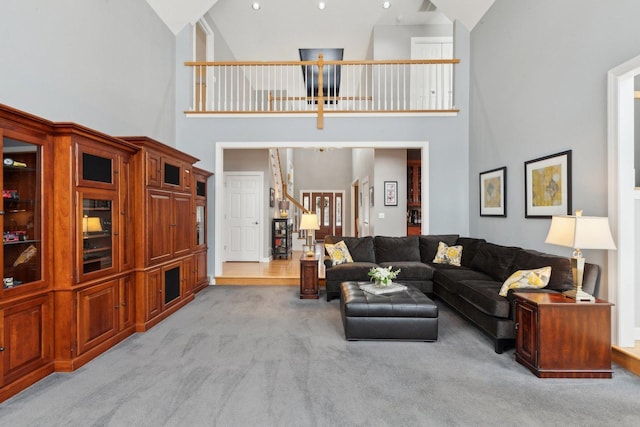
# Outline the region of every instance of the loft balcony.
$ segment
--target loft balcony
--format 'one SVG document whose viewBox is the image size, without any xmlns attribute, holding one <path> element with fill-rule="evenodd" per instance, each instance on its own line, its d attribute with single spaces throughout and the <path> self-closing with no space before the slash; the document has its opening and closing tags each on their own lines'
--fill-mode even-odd
<svg viewBox="0 0 640 427">
<path fill-rule="evenodd" d="M 185 114 L 189 116 L 270 115 L 317 115 L 317 128 L 323 128 L 323 116 L 345 114 L 355 115 L 378 114 L 427 115 L 456 115 L 459 110 L 455 108 L 454 85 L 454 65 L 460 63 L 460 59 L 422 60 L 371 60 L 359 61 L 325 60 L 321 53 L 316 60 L 309 61 L 241 62 L 185 62 L 192 72 L 192 106 Z"/>
</svg>

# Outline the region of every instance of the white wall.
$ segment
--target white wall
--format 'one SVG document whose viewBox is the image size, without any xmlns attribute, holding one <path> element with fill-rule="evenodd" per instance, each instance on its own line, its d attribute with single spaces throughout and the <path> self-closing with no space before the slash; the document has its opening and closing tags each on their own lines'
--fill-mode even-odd
<svg viewBox="0 0 640 427">
<path fill-rule="evenodd" d="M 406 149 L 377 149 L 375 152 L 375 176 L 372 183 L 375 193 L 374 206 L 371 210 L 371 218 L 375 225 L 376 235 L 389 236 L 405 236 L 407 231 L 406 220 L 407 172 L 407 153 Z M 398 206 L 384 206 L 384 181 L 397 181 L 398 185 Z"/>
<path fill-rule="evenodd" d="M 581 3 L 540 0 L 533 2 L 520 2 L 497 0 L 473 30 L 471 40 L 472 64 L 471 83 L 470 164 L 470 226 L 472 234 L 499 243 L 514 245 L 570 256 L 571 249 L 543 244 L 549 225 L 549 219 L 524 219 L 524 161 L 570 149 L 573 153 L 573 208 L 584 210 L 585 215 L 607 216 L 607 147 L 606 74 L 610 69 L 639 53 L 637 18 L 640 14 L 640 2 L 633 0 L 621 0 L 613 2 L 586 1 Z M 478 172 L 507 165 L 507 218 L 480 218 L 477 191 Z M 598 263 L 605 268 L 600 296 L 607 296 L 605 251 L 585 251 L 586 261 Z"/>
<path fill-rule="evenodd" d="M 635 158 L 634 156 L 635 176 L 635 186 L 640 188 L 640 99 L 636 98 L 634 101 L 634 125 L 635 123 L 634 131 L 635 151 L 634 149 Z M 635 77 L 634 85 L 635 91 L 640 91 L 640 75 Z"/>
<path fill-rule="evenodd" d="M 405 42 L 414 37 L 420 37 L 453 36 L 453 24 L 439 24 L 437 25 L 408 25 L 404 26 L 400 25 L 390 26 L 378 26 L 374 27 L 373 37 L 374 59 L 379 60 L 406 59 L 411 59 L 411 44 Z"/>
<path fill-rule="evenodd" d="M 145 1 L 114 0 L 110 1 L 83 1 L 67 0 L 43 1 L 3 0 L 0 10 L 1 43 L 0 102 L 53 121 L 72 121 L 112 135 L 145 135 L 173 145 L 175 134 L 174 62 L 175 58 L 175 37 Z"/>
</svg>

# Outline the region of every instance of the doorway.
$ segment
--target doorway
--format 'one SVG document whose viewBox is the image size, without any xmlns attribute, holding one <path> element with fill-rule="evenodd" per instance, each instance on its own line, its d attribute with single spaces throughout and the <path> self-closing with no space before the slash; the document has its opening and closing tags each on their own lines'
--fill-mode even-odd
<svg viewBox="0 0 640 427">
<path fill-rule="evenodd" d="M 623 347 L 633 347 L 636 340 L 640 339 L 640 328 L 636 327 L 637 312 L 640 308 L 640 299 L 636 293 L 636 258 L 638 239 L 636 232 L 636 223 L 640 210 L 639 204 L 640 192 L 634 186 L 634 105 L 635 77 L 640 74 L 640 55 L 608 71 L 608 137 L 609 197 L 608 204 L 609 218 L 618 250 L 608 252 L 608 300 L 614 304 L 613 329 L 613 343 Z"/>
<path fill-rule="evenodd" d="M 392 140 L 388 141 L 324 141 L 294 141 L 275 143 L 271 141 L 215 141 L 215 170 L 224 172 L 224 152 L 228 149 L 265 149 L 277 147 L 282 148 L 307 148 L 311 146 L 320 146 L 330 149 L 346 148 L 389 149 L 412 148 L 421 149 L 423 164 L 428 164 L 429 143 L 425 141 Z M 212 267 L 214 277 L 222 272 L 222 265 L 226 255 L 225 238 L 228 227 L 225 219 L 226 203 L 225 193 L 227 189 L 225 185 L 224 174 L 216 173 L 213 178 L 215 184 L 210 188 L 214 198 L 213 210 L 209 219 L 214 222 L 214 227 L 208 227 L 208 241 L 213 243 L 213 250 L 209 255 L 209 263 Z M 423 217 L 430 218 L 429 214 L 428 197 L 425 197 L 424 189 L 428 188 L 428 174 L 422 174 L 422 181 L 423 194 L 422 205 Z M 429 234 L 429 223 L 425 222 L 423 226 L 423 233 Z M 262 241 L 260 245 L 263 249 L 263 253 L 267 253 L 269 249 Z M 351 200 L 351 204 L 358 203 L 358 200 Z M 351 230 L 355 230 L 355 226 L 351 224 Z M 267 214 L 263 219 L 267 220 Z M 264 229 L 261 234 L 265 233 Z"/>
<path fill-rule="evenodd" d="M 225 172 L 224 177 L 226 185 L 225 206 L 226 229 L 225 238 L 225 261 L 249 261 L 256 262 L 260 260 L 260 255 L 262 228 L 261 224 L 263 200 L 262 201 L 263 176 L 262 172 Z"/>
<path fill-rule="evenodd" d="M 330 191 L 303 191 L 302 196 L 303 206 L 307 209 L 315 212 L 318 217 L 320 227 L 315 233 L 316 240 L 324 240 L 326 235 L 343 236 L 344 206 L 344 192 L 339 190 Z"/>
<path fill-rule="evenodd" d="M 193 60 L 199 62 L 214 61 L 214 33 L 208 24 L 205 19 L 200 19 L 193 27 L 193 32 L 192 36 L 193 42 Z M 196 109 L 201 111 L 208 110 L 210 101 L 213 97 L 209 96 L 213 88 L 213 73 L 208 72 L 208 67 L 194 67 L 194 102 Z"/>
</svg>

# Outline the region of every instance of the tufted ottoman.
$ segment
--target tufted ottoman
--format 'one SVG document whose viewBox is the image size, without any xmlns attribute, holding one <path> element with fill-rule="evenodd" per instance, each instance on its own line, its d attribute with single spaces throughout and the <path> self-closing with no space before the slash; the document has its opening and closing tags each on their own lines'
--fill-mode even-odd
<svg viewBox="0 0 640 427">
<path fill-rule="evenodd" d="M 346 340 L 369 340 L 376 339 L 397 340 L 436 341 L 438 333 L 438 308 L 432 300 L 420 291 L 410 286 L 406 291 L 383 295 L 375 295 L 362 291 L 359 287 L 360 282 L 341 282 L 340 307 Z"/>
</svg>

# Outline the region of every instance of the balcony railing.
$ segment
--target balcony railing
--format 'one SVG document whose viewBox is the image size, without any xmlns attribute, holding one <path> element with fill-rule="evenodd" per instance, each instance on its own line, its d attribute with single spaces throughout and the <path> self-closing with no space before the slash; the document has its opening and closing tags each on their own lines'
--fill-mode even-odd
<svg viewBox="0 0 640 427">
<path fill-rule="evenodd" d="M 316 61 L 239 62 L 184 62 L 192 71 L 192 107 L 186 114 L 318 114 L 318 128 L 323 128 L 323 117 L 325 113 L 397 113 L 412 114 L 435 113 L 456 113 L 453 88 L 453 65 L 459 63 L 460 59 L 430 60 L 352 61 L 324 61 L 321 54 Z"/>
</svg>

